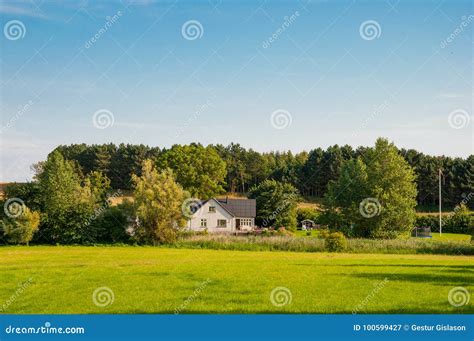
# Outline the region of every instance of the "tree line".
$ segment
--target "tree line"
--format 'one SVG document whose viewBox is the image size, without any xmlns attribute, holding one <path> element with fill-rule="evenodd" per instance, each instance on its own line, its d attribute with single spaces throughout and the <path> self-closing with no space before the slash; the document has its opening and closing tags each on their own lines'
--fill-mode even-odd
<svg viewBox="0 0 474 341">
<path fill-rule="evenodd" d="M 343 161 L 339 168 L 328 168 L 326 175 L 329 179 L 323 192 L 322 210 L 298 211 L 297 204 L 302 201 L 301 192 L 304 170 L 312 164 L 310 160 L 316 151 L 294 155 L 290 153 L 259 153 L 248 151 L 237 145 L 205 147 L 199 144 L 175 145 L 168 149 L 152 149 L 145 146 L 120 145 L 117 149 L 114 145 L 91 146 L 83 145 L 61 146 L 48 155 L 47 160 L 36 164 L 34 182 L 7 185 L 3 204 L 4 210 L 0 212 L 1 224 L 0 243 L 27 243 L 31 240 L 38 243 L 85 244 L 122 242 L 126 243 L 155 244 L 175 242 L 188 217 L 185 205 L 189 200 L 210 198 L 231 189 L 244 191 L 257 202 L 257 225 L 264 228 L 273 228 L 279 231 L 294 230 L 301 218 L 308 218 L 351 237 L 376 238 L 394 238 L 410 232 L 415 224 L 415 208 L 417 204 L 416 169 L 405 159 L 408 153 L 400 152 L 394 144 L 380 137 L 373 147 L 367 148 L 361 153 Z M 466 207 L 473 195 L 471 178 L 466 177 L 469 195 L 457 204 L 452 227 L 458 231 L 471 231 L 474 222 Z M 249 167 L 267 167 L 265 179 L 259 171 L 250 179 L 245 163 L 238 167 L 240 157 L 235 157 L 235 151 L 257 159 Z M 117 205 L 112 204 L 111 197 L 121 196 L 123 187 L 133 189 L 133 200 Z M 130 160 L 125 170 L 112 168 L 121 164 L 116 160 Z M 348 158 L 350 148 L 329 147 L 329 153 L 342 149 Z M 114 174 L 121 174 L 124 178 L 116 179 L 116 189 L 112 185 Z M 304 180 L 307 187 L 314 179 L 311 173 Z M 337 175 L 332 180 L 328 175 L 337 170 Z M 111 156 L 103 151 L 108 149 L 116 152 Z M 93 152 L 94 148 L 101 149 L 97 154 Z M 449 173 L 445 168 L 444 173 L 447 179 Z M 257 162 L 266 159 L 269 163 Z M 456 158 L 451 162 L 456 165 Z"/>
<path fill-rule="evenodd" d="M 81 144 L 63 145 L 56 148 L 66 159 L 75 162 L 85 175 L 93 171 L 100 171 L 109 178 L 113 189 L 132 189 L 132 174 L 140 174 L 142 164 L 145 159 L 152 159 L 159 169 L 171 168 L 176 174 L 178 182 L 198 197 L 205 198 L 226 192 L 247 193 L 252 187 L 261 183 L 266 179 L 293 184 L 302 196 L 323 197 L 327 192 L 329 183 L 339 178 L 343 166 L 347 161 L 354 160 L 367 154 L 370 148 L 362 147 L 355 149 L 348 145 L 341 146 L 335 145 L 325 149 L 316 148 L 307 152 L 294 153 L 290 151 L 280 152 L 258 152 L 233 143 L 226 146 L 220 144 L 205 146 L 193 143 L 189 145 L 175 145 L 170 148 L 151 147 L 143 145 L 122 144 L 118 145 L 113 144 L 91 145 Z M 454 207 L 473 191 L 474 177 L 474 155 L 464 158 L 426 155 L 413 149 L 397 149 L 414 171 L 418 194 L 416 198 L 418 205 L 432 206 L 438 204 L 438 169 L 443 171 L 442 186 L 443 204 L 449 207 Z M 474 203 L 470 201 L 468 205 L 473 208 Z"/>
</svg>

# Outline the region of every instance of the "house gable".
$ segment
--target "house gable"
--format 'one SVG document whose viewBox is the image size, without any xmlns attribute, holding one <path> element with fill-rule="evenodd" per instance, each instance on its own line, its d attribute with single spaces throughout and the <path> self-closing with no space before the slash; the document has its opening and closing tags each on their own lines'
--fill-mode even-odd
<svg viewBox="0 0 474 341">
<path fill-rule="evenodd" d="M 233 231 L 235 224 L 235 220 L 233 215 L 226 209 L 215 199 L 210 199 L 210 200 L 203 202 L 201 207 L 195 212 L 189 221 L 189 228 L 192 230 L 197 230 L 197 231 L 206 229 L 213 232 L 228 232 Z"/>
</svg>

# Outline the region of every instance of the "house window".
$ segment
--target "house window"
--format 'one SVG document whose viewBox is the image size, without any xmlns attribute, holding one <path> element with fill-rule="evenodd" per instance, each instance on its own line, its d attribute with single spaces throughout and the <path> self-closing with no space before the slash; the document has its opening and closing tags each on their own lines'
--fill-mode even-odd
<svg viewBox="0 0 474 341">
<path fill-rule="evenodd" d="M 246 226 L 251 227 L 252 225 L 252 219 L 248 218 L 241 218 L 240 221 L 240 225 L 242 226 Z"/>
<path fill-rule="evenodd" d="M 201 219 L 201 227 L 207 227 L 207 219 Z"/>
<path fill-rule="evenodd" d="M 216 208 L 213 206 L 209 206 L 209 212 L 211 213 L 215 213 L 216 212 Z"/>
<path fill-rule="evenodd" d="M 227 227 L 227 220 L 222 219 L 218 219 L 217 222 L 217 227 L 223 228 Z"/>
</svg>

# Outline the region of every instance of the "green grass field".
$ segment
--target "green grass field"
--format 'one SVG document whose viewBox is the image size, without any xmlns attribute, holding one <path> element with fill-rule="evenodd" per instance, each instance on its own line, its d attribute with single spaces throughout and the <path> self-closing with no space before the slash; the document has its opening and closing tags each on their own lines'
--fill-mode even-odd
<svg viewBox="0 0 474 341">
<path fill-rule="evenodd" d="M 471 235 L 463 234 L 446 233 L 442 233 L 441 236 L 439 233 L 433 232 L 432 234 L 432 238 L 433 240 L 450 241 L 469 242 L 470 242 L 472 237 Z"/>
<path fill-rule="evenodd" d="M 474 258 L 465 256 L 308 253 L 284 252 L 262 252 L 176 249 L 145 247 L 56 247 L 39 246 L 35 247 L 0 247 L 0 307 L 7 313 L 172 313 L 178 308 L 181 313 L 350 313 L 359 305 L 359 313 L 474 313 L 474 301 L 457 308 L 448 303 L 448 292 L 454 287 L 464 287 L 472 293 L 474 289 Z M 93 293 L 98 287 L 109 287 L 114 293 L 114 303 L 104 307 L 95 306 L 92 299 Z M 279 307 L 272 304 L 270 294 L 275 287 L 284 287 L 290 290 L 292 298 L 291 303 Z"/>
<path fill-rule="evenodd" d="M 471 235 L 466 234 L 444 233 L 440 234 L 436 232 L 432 232 L 432 239 L 435 240 L 446 241 L 465 242 L 469 243 L 471 241 L 472 237 Z M 298 230 L 293 234 L 297 237 L 310 237 L 307 235 L 307 231 Z M 316 237 L 320 234 L 318 230 L 309 231 L 311 232 L 311 237 Z M 416 237 L 411 237 L 414 238 Z"/>
</svg>

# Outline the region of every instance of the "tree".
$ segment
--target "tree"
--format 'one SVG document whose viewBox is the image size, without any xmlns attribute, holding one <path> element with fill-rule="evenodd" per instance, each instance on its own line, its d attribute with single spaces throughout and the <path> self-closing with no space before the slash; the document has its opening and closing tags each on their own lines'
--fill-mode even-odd
<svg viewBox="0 0 474 341">
<path fill-rule="evenodd" d="M 342 230 L 348 234 L 359 237 L 382 238 L 394 238 L 401 233 L 408 232 L 412 228 L 415 218 L 416 195 L 417 194 L 414 171 L 399 153 L 396 147 L 385 139 L 380 138 L 375 142 L 375 147 L 367 150 L 363 155 L 352 161 L 346 161 L 341 170 L 341 174 L 337 180 L 331 182 L 325 200 L 328 215 L 332 218 L 333 227 Z"/>
<path fill-rule="evenodd" d="M 367 167 L 360 157 L 356 159 L 346 161 L 341 170 L 341 173 L 338 179 L 329 183 L 328 191 L 325 196 L 324 203 L 326 210 L 323 217 L 323 221 L 329 225 L 332 229 L 344 232 L 347 235 L 369 237 L 371 228 L 370 223 L 374 224 L 374 220 L 368 220 L 360 211 L 360 203 L 367 198 L 371 197 L 369 189 Z"/>
<path fill-rule="evenodd" d="M 182 205 L 185 198 L 185 194 L 181 186 L 175 182 L 174 176 L 171 170 L 167 169 L 160 172 L 156 170 L 151 160 L 145 160 L 142 167 L 141 176 L 133 175 L 132 178 L 134 185 L 134 198 L 135 211 L 139 221 L 139 227 L 137 232 L 138 238 L 147 243 L 157 244 L 171 242 L 175 241 L 179 228 L 184 224 L 182 209 Z"/>
<path fill-rule="evenodd" d="M 107 176 L 106 176 L 100 171 L 92 171 L 87 177 L 84 185 L 90 187 L 91 191 L 92 196 L 94 201 L 104 203 L 107 199 L 107 192 L 110 187 L 110 181 Z"/>
<path fill-rule="evenodd" d="M 176 145 L 162 153 L 157 163 L 159 169 L 163 170 L 170 168 L 176 176 L 176 181 L 193 196 L 203 199 L 208 199 L 216 195 L 224 192 L 223 186 L 226 174 L 226 164 L 219 156 L 215 149 L 211 146 L 205 147 L 199 144 L 185 145 L 187 146 Z"/>
<path fill-rule="evenodd" d="M 358 147 L 355 151 L 348 145 L 341 146 L 335 145 L 324 150 L 318 147 L 308 153 L 302 152 L 294 155 L 289 152 L 271 152 L 261 153 L 233 143 L 226 146 L 220 144 L 204 148 L 201 144 L 193 144 L 185 146 L 173 146 L 167 153 L 174 148 L 177 153 L 171 153 L 172 157 L 164 157 L 160 148 L 141 145 L 121 144 L 117 146 L 110 143 L 98 145 L 74 144 L 55 148 L 67 159 L 74 162 L 77 173 L 87 175 L 94 171 L 100 171 L 111 180 L 111 187 L 115 189 L 131 189 L 131 174 L 140 175 L 143 160 L 150 159 L 157 161 L 157 166 L 161 169 L 172 168 L 178 182 L 198 196 L 211 196 L 222 193 L 222 188 L 231 192 L 243 192 L 267 179 L 272 179 L 293 184 L 304 195 L 322 197 L 327 191 L 329 181 L 339 178 L 342 165 L 345 161 L 358 157 L 363 157 L 370 147 Z M 412 149 L 401 149 L 400 153 L 415 171 L 418 191 L 417 201 L 419 205 L 436 207 L 439 199 L 437 185 L 438 169 L 442 169 L 444 174 L 443 183 L 443 208 L 453 208 L 473 191 L 474 173 L 474 156 L 470 155 L 467 159 L 429 156 Z M 222 179 L 218 171 L 206 168 L 205 157 L 210 156 L 213 163 L 216 153 L 224 163 L 226 174 Z M 199 186 L 198 182 L 207 178 L 193 178 L 197 174 L 209 174 L 210 179 L 217 179 L 210 183 L 210 190 L 207 183 Z M 180 156 L 190 166 L 183 169 L 179 163 Z M 214 149 L 214 155 L 201 153 L 201 149 Z M 40 174 L 43 163 L 35 165 L 36 171 Z M 470 208 L 474 208 L 474 199 L 467 203 Z"/>
<path fill-rule="evenodd" d="M 59 151 L 53 151 L 49 156 L 42 169 L 41 173 L 37 175 L 42 215 L 42 222 L 40 230 L 43 241 L 66 244 L 83 242 L 86 235 L 87 222 L 93 214 L 96 202 L 92 194 L 92 190 L 91 185 L 81 186 L 81 179 L 73 162 L 65 159 Z"/>
<path fill-rule="evenodd" d="M 296 208 L 299 197 L 297 189 L 290 184 L 277 182 L 276 180 L 265 180 L 259 185 L 252 188 L 249 194 L 250 198 L 256 199 L 257 207 L 257 224 L 264 227 L 269 227 L 273 226 L 277 228 L 284 227 L 291 230 L 296 229 L 297 221 Z"/>
<path fill-rule="evenodd" d="M 31 211 L 28 207 L 24 206 L 21 214 L 17 217 L 7 217 L 2 220 L 3 228 L 4 233 L 8 242 L 16 244 L 24 244 L 29 245 L 29 243 L 32 239 L 34 234 L 38 229 L 40 221 L 40 214 L 35 211 Z"/>
<path fill-rule="evenodd" d="M 26 183 L 12 183 L 7 186 L 5 190 L 5 198 L 19 198 L 23 200 L 26 206 L 27 206 L 33 210 L 40 210 L 40 206 L 41 204 L 39 200 L 39 187 L 37 182 L 30 182 Z"/>
</svg>

